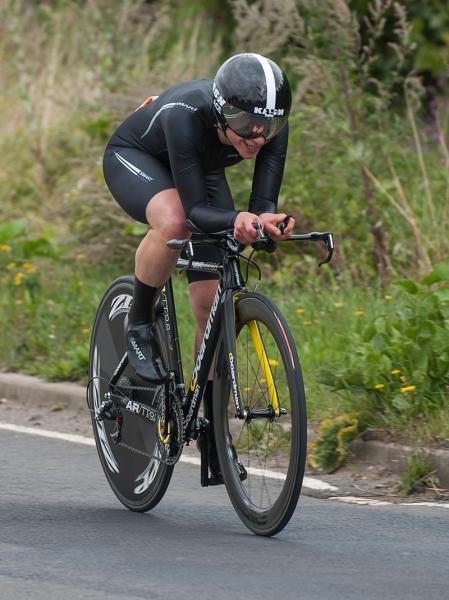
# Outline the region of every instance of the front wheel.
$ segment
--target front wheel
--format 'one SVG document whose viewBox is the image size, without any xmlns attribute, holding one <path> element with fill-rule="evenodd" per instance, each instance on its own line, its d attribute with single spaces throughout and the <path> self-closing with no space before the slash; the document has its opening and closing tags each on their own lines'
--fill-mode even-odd
<svg viewBox="0 0 449 600">
<path fill-rule="evenodd" d="M 235 302 L 236 332 L 236 364 L 242 403 L 247 415 L 246 419 L 235 418 L 236 412 L 222 339 L 219 346 L 214 391 L 214 428 L 218 455 L 226 487 L 234 508 L 245 525 L 256 534 L 270 536 L 279 532 L 289 521 L 296 507 L 301 489 L 305 466 L 307 442 L 307 426 L 304 388 L 300 365 L 293 338 L 285 321 L 274 304 L 260 293 L 246 293 Z"/>
</svg>

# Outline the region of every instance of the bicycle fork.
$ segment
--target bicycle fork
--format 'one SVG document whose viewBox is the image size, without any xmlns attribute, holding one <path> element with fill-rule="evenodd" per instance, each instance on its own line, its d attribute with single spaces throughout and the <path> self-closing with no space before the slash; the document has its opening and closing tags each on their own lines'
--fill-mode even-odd
<svg viewBox="0 0 449 600">
<path fill-rule="evenodd" d="M 248 422 L 257 418 L 264 418 L 273 419 L 282 415 L 286 414 L 286 410 L 280 407 L 279 399 L 274 380 L 269 359 L 256 321 L 249 321 L 246 325 L 248 326 L 253 344 L 267 384 L 270 406 L 265 409 L 254 410 L 249 412 L 243 405 L 238 378 L 237 362 L 236 355 L 236 336 L 235 303 L 241 295 L 241 292 L 237 291 L 228 290 L 225 294 L 223 302 L 223 313 L 225 337 L 225 351 L 233 398 L 236 409 L 236 418 L 243 419 Z"/>
</svg>

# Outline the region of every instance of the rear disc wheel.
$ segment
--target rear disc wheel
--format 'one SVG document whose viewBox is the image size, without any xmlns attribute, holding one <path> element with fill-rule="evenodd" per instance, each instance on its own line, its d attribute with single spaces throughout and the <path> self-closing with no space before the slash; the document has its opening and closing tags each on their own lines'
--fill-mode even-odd
<svg viewBox="0 0 449 600">
<path fill-rule="evenodd" d="M 94 324 L 91 341 L 89 364 L 89 402 L 91 411 L 97 410 L 105 398 L 105 394 L 110 391 L 121 394 L 130 401 L 129 410 L 121 409 L 123 420 L 121 443 L 115 443 L 111 437 L 116 427 L 116 420 L 108 419 L 97 422 L 93 411 L 91 412 L 94 435 L 101 464 L 109 484 L 119 500 L 130 510 L 142 512 L 147 511 L 157 505 L 164 495 L 170 481 L 174 466 L 161 463 L 157 432 L 157 417 L 163 388 L 140 379 L 128 364 L 115 389 L 110 387 L 109 382 L 116 368 L 126 351 L 124 335 L 124 319 L 131 305 L 134 282 L 133 277 L 121 277 L 113 282 L 106 292 L 100 304 Z M 162 319 L 158 319 L 156 329 L 159 341 L 163 340 L 164 330 Z M 165 344 L 159 343 L 162 352 Z M 139 408 L 141 404 L 149 409 Z"/>
</svg>

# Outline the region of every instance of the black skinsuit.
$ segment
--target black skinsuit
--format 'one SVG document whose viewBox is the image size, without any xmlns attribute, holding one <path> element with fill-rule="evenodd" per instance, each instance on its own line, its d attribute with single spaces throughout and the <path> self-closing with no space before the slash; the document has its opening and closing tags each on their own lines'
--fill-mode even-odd
<svg viewBox="0 0 449 600">
<path fill-rule="evenodd" d="M 109 141 L 105 151 L 103 166 L 106 183 L 115 199 L 128 214 L 138 221 L 146 223 L 145 211 L 148 203 L 154 195 L 165 189 L 176 188 L 180 196 L 187 218 L 201 231 L 212 232 L 232 228 L 237 214 L 225 176 L 224 169 L 243 160 L 233 146 L 221 144 L 217 134 L 217 121 L 213 107 L 212 80 L 203 79 L 180 84 L 170 88 L 150 103 L 139 108 L 120 125 Z M 288 140 L 288 124 L 275 137 L 263 146 L 256 157 L 252 188 L 248 210 L 253 213 L 276 212 L 277 200 L 283 174 Z"/>
</svg>

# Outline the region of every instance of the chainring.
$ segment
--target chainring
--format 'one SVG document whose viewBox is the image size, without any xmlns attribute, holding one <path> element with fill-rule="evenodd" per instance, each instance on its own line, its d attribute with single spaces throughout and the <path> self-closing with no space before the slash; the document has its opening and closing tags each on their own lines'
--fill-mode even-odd
<svg viewBox="0 0 449 600">
<path fill-rule="evenodd" d="M 170 432 L 168 441 L 165 444 L 161 437 L 158 430 L 157 435 L 158 444 L 160 455 L 160 461 L 168 465 L 173 465 L 178 461 L 183 449 L 183 413 L 181 404 L 176 395 L 170 392 L 170 401 L 171 399 L 169 420 Z"/>
</svg>

